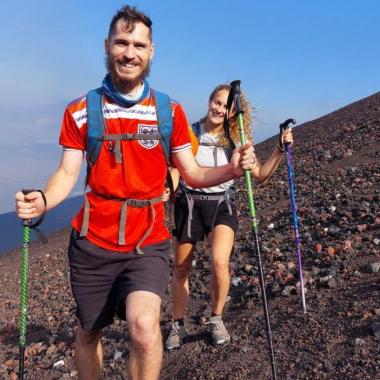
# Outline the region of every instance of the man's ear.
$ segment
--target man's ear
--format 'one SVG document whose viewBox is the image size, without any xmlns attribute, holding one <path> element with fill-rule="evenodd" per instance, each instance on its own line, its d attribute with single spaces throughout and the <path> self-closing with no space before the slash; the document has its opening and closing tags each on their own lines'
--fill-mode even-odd
<svg viewBox="0 0 380 380">
<path fill-rule="evenodd" d="M 104 42 L 105 54 L 108 55 L 109 55 L 110 49 L 109 44 L 109 40 L 107 39 L 106 38 Z"/>
<path fill-rule="evenodd" d="M 151 46 L 150 60 L 151 62 L 154 56 L 155 50 L 155 46 L 153 42 L 151 45 Z"/>
</svg>

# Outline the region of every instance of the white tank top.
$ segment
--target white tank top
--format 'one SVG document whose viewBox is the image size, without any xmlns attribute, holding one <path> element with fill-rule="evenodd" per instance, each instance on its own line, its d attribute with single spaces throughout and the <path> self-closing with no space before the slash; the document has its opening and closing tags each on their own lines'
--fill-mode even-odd
<svg viewBox="0 0 380 380">
<path fill-rule="evenodd" d="M 200 166 L 211 167 L 221 166 L 227 164 L 228 162 L 225 152 L 223 148 L 224 147 L 214 146 L 219 144 L 218 143 L 219 138 L 211 135 L 205 131 L 204 127 L 204 123 L 201 123 L 200 128 L 200 133 L 198 137 L 199 143 L 198 151 L 195 157 L 196 161 Z M 226 191 L 234 182 L 233 180 L 228 181 L 219 185 L 206 188 L 199 188 L 195 189 L 185 183 L 185 181 L 181 180 L 183 185 L 188 189 L 209 193 L 217 193 Z M 201 144 L 210 144 L 210 146 Z"/>
</svg>

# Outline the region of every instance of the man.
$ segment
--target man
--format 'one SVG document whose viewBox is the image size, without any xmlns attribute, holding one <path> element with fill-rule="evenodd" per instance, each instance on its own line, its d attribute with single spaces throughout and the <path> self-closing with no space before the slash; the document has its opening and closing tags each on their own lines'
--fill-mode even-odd
<svg viewBox="0 0 380 380">
<path fill-rule="evenodd" d="M 104 327 L 112 323 L 115 313 L 122 308 L 125 314 L 132 347 L 129 356 L 129 379 L 158 379 L 160 373 L 162 358 L 162 340 L 159 322 L 161 299 L 168 285 L 169 277 L 168 255 L 170 236 L 164 222 L 164 207 L 160 200 L 164 190 L 167 167 L 163 150 L 158 140 L 152 145 L 139 140 L 129 141 L 104 140 L 97 160 L 91 169 L 88 180 L 91 191 L 87 193 L 85 205 L 73 220 L 73 230 L 68 251 L 72 290 L 77 306 L 78 325 L 75 346 L 76 363 L 80 379 L 96 379 L 100 377 L 102 362 L 101 332 Z M 103 104 L 104 130 L 110 135 L 131 133 L 135 134 L 145 127 L 158 129 L 153 97 L 146 79 L 154 52 L 151 21 L 146 15 L 132 7 L 124 6 L 112 19 L 105 44 L 105 48 L 108 73 L 103 82 Z M 42 195 L 39 190 L 26 195 L 20 192 L 16 194 L 16 211 L 19 218 L 26 219 L 33 218 L 54 207 L 65 199 L 76 183 L 87 146 L 87 105 L 85 96 L 69 104 L 65 110 L 60 138 L 63 151 L 60 166 L 49 180 Z M 194 187 L 205 187 L 226 181 L 242 174 L 244 169 L 251 170 L 253 163 L 253 149 L 250 143 L 235 152 L 229 164 L 215 168 L 203 168 L 198 166 L 192 153 L 187 119 L 180 105 L 172 101 L 173 127 L 171 142 L 171 158 L 183 178 Z M 147 206 L 135 206 L 143 200 L 151 201 Z"/>
</svg>

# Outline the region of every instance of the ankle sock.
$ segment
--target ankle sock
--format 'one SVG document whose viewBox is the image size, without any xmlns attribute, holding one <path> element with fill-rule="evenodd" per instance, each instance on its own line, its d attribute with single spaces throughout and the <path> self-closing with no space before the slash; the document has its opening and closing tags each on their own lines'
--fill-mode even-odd
<svg viewBox="0 0 380 380">
<path fill-rule="evenodd" d="M 179 326 L 184 326 L 184 319 L 182 318 L 183 319 L 178 319 L 174 320 L 174 322 L 178 322 Z"/>
</svg>

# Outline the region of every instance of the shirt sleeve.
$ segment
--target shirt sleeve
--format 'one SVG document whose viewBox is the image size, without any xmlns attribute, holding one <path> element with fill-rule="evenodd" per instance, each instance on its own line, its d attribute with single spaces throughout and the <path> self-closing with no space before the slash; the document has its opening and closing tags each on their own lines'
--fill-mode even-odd
<svg viewBox="0 0 380 380">
<path fill-rule="evenodd" d="M 186 116 L 184 111 L 180 104 L 174 104 L 173 130 L 171 140 L 171 153 L 176 153 L 187 149 L 191 149 L 191 140 L 189 132 L 189 123 Z"/>
<path fill-rule="evenodd" d="M 80 150 L 86 150 L 86 126 L 84 125 L 79 126 L 70 112 L 67 107 L 66 109 L 63 118 L 59 140 L 59 144 L 65 147 Z"/>
</svg>

